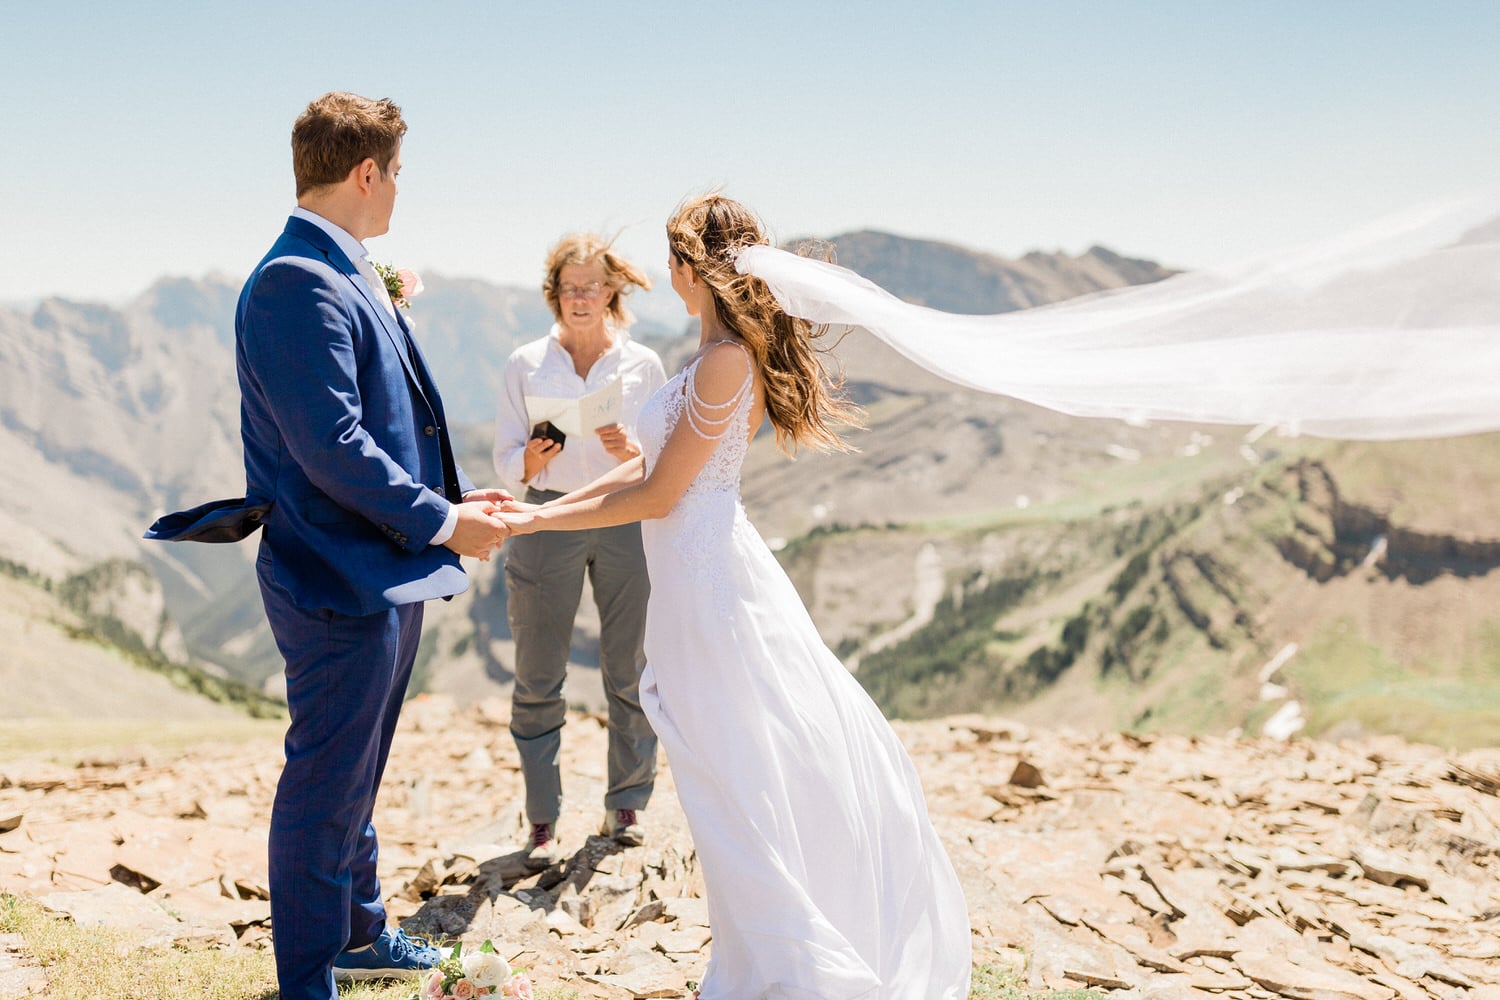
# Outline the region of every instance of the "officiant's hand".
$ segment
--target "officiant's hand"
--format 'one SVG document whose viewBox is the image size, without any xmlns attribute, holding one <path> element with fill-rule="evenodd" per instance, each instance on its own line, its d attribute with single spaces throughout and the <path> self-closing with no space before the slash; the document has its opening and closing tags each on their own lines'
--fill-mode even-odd
<svg viewBox="0 0 1500 1000">
<path fill-rule="evenodd" d="M 505 489 L 492 488 L 490 489 L 476 489 L 464 494 L 462 498 L 462 502 L 477 502 L 486 501 L 497 505 L 516 500 L 514 495 Z"/>
<path fill-rule="evenodd" d="M 453 534 L 443 545 L 461 556 L 471 556 L 487 562 L 494 548 L 502 543 L 510 533 L 510 527 L 497 516 L 501 508 L 489 500 L 457 503 L 458 516 Z"/>
<path fill-rule="evenodd" d="M 624 462 L 637 457 L 641 453 L 639 447 L 629 440 L 624 426 L 617 423 L 597 428 L 596 431 L 606 451 L 619 462 Z"/>
<path fill-rule="evenodd" d="M 527 441 L 524 453 L 524 481 L 529 483 L 562 449 L 562 445 L 548 438 L 542 437 L 533 437 Z"/>
</svg>

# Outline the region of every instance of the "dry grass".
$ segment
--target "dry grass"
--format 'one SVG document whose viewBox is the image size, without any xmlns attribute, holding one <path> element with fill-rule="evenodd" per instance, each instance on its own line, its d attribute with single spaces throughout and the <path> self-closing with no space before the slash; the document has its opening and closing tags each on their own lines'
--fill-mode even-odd
<svg viewBox="0 0 1500 1000">
<path fill-rule="evenodd" d="M 1067 1000 L 1103 1000 L 1103 995 L 1092 990 L 1030 991 L 1023 985 L 1021 972 L 987 964 L 975 965 L 971 985 L 970 1000 Z"/>
<path fill-rule="evenodd" d="M 11 896 L 0 896 L 0 932 L 21 934 L 27 955 L 46 970 L 48 985 L 46 996 L 99 1000 L 268 1000 L 278 995 L 270 952 L 165 949 L 145 950 L 133 947 L 125 935 L 106 929 L 86 929 L 50 915 L 34 903 Z"/>
<path fill-rule="evenodd" d="M 0 932 L 22 935 L 25 956 L 46 970 L 48 985 L 43 996 L 79 1000 L 275 1000 L 278 996 L 272 952 L 246 949 L 144 949 L 132 945 L 127 935 L 103 928 L 80 928 L 70 920 L 54 917 L 32 901 L 0 893 Z M 340 1000 L 408 1000 L 414 992 L 410 983 L 354 984 L 340 991 Z M 571 989 L 541 988 L 536 991 L 537 1000 L 578 1000 L 578 994 Z"/>
<path fill-rule="evenodd" d="M 48 985 L 44 996 L 80 1000 L 275 1000 L 279 996 L 271 952 L 245 949 L 226 950 L 144 949 L 133 946 L 126 935 L 105 929 L 80 928 L 70 920 L 54 917 L 32 901 L 0 893 L 0 932 L 22 936 L 25 956 L 46 970 Z M 969 1000 L 1102 1000 L 1099 993 L 1085 990 L 1031 992 L 1023 985 L 1021 972 L 982 963 L 976 966 Z M 340 1000 L 409 1000 L 414 990 L 408 983 L 355 984 L 340 990 Z M 537 1000 L 581 1000 L 577 991 L 565 988 L 538 988 Z"/>
<path fill-rule="evenodd" d="M 206 720 L 170 720 L 6 719 L 0 727 L 0 762 L 19 757 L 42 757 L 70 765 L 97 753 L 116 755 L 133 747 L 150 747 L 152 752 L 177 753 L 209 741 L 237 743 L 266 740 L 270 754 L 278 753 L 287 722 L 281 720 L 259 720 L 241 716 L 234 716 L 226 719 Z"/>
</svg>

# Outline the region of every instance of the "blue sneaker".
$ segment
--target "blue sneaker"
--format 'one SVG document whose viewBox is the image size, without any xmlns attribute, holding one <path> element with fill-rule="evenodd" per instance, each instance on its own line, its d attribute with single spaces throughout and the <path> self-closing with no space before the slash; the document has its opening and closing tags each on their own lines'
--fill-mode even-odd
<svg viewBox="0 0 1500 1000">
<path fill-rule="evenodd" d="M 342 952 L 334 961 L 332 970 L 335 981 L 344 982 L 383 979 L 411 979 L 436 966 L 441 958 L 440 950 L 430 945 L 424 937 L 408 937 L 403 931 L 386 929 L 375 942 L 362 948 Z"/>
</svg>

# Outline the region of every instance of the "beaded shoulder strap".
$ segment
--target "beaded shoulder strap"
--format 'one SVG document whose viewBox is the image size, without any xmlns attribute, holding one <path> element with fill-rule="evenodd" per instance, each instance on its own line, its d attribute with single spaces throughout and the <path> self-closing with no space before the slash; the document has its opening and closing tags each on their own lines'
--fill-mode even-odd
<svg viewBox="0 0 1500 1000">
<path fill-rule="evenodd" d="M 754 369 L 748 350 L 736 341 L 725 341 L 740 349 L 747 363 L 747 369 L 745 379 L 733 395 L 723 403 L 713 404 L 704 401 L 696 389 L 696 368 L 702 357 L 693 363 L 693 371 L 684 379 L 685 411 L 689 425 L 698 436 L 707 440 L 718 440 L 730 431 L 741 404 L 748 400 L 753 386 Z"/>
</svg>

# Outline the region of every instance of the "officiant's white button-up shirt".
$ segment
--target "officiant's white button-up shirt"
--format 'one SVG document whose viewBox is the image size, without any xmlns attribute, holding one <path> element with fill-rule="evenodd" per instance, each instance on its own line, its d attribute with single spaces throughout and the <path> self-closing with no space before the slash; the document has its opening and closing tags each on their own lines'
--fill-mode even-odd
<svg viewBox="0 0 1500 1000">
<path fill-rule="evenodd" d="M 665 383 L 664 367 L 656 352 L 634 341 L 624 329 L 613 329 L 614 343 L 593 365 L 585 379 L 577 374 L 573 360 L 559 340 L 559 327 L 555 324 L 548 335 L 515 349 L 507 363 L 498 404 L 493 461 L 500 479 L 519 494 L 524 487 L 569 492 L 581 488 L 621 464 L 604 449 L 596 433 L 586 432 L 568 436 L 561 451 L 529 482 L 523 482 L 525 446 L 535 422 L 527 413 L 525 397 L 580 398 L 617 379 L 621 383 L 622 401 L 620 420 L 630 440 L 638 445 L 636 425 L 644 402 Z"/>
</svg>

